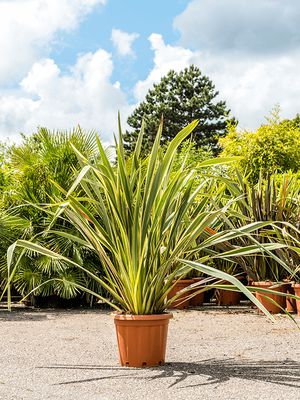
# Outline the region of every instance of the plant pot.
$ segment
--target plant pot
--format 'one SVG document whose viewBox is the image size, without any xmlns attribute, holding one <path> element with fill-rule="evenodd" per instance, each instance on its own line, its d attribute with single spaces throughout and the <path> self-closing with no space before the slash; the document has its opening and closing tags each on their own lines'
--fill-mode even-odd
<svg viewBox="0 0 300 400">
<path fill-rule="evenodd" d="M 286 311 L 290 313 L 294 313 L 297 312 L 296 300 L 294 298 L 290 298 L 286 297 Z M 287 294 L 295 295 L 295 290 L 292 282 L 287 282 L 286 284 Z"/>
<path fill-rule="evenodd" d="M 280 308 L 281 306 L 284 310 L 286 306 L 286 300 L 285 296 L 275 295 L 277 294 L 255 292 L 256 297 L 269 312 L 275 314 L 281 313 L 284 311 Z M 259 282 L 253 282 L 252 285 L 259 288 L 266 289 L 271 288 L 269 287 L 276 284 L 276 283 L 269 281 L 263 281 Z M 286 285 L 284 284 L 282 285 L 270 290 L 272 290 L 283 293 L 286 293 L 287 289 Z M 275 301 L 278 305 L 275 304 L 268 300 L 268 298 L 269 298 Z M 259 310 L 259 312 L 263 312 L 261 311 Z"/>
<path fill-rule="evenodd" d="M 293 283 L 292 287 L 294 290 L 294 294 L 299 297 L 300 297 L 300 284 L 298 283 L 294 284 Z M 300 300 L 295 300 L 296 304 L 297 315 L 300 315 Z"/>
<path fill-rule="evenodd" d="M 204 301 L 204 292 L 205 294 L 204 290 L 203 292 L 197 294 L 190 299 L 190 306 L 202 306 Z M 202 278 L 193 278 L 193 282 L 195 283 L 200 281 L 204 279 Z M 199 288 L 193 290 L 194 293 L 198 291 L 196 290 L 199 290 Z"/>
<path fill-rule="evenodd" d="M 220 306 L 234 306 L 239 305 L 241 297 L 241 293 L 236 291 L 227 290 L 217 289 L 216 297 L 217 301 L 217 304 Z"/>
<path fill-rule="evenodd" d="M 187 287 L 193 283 L 194 283 L 194 279 L 187 279 L 183 280 L 180 280 L 176 282 L 176 283 L 168 294 L 167 298 L 170 299 L 174 296 L 175 296 L 177 292 Z M 179 296 L 170 306 L 173 309 L 184 309 L 189 307 L 190 303 L 190 299 L 184 299 L 189 296 L 189 295 L 188 291 Z"/>
<path fill-rule="evenodd" d="M 149 367 L 161 365 L 165 364 L 165 358 L 169 320 L 173 315 L 169 313 L 153 315 L 116 315 L 114 319 L 116 330 L 119 352 L 120 362 L 121 366 L 136 367 Z"/>
</svg>

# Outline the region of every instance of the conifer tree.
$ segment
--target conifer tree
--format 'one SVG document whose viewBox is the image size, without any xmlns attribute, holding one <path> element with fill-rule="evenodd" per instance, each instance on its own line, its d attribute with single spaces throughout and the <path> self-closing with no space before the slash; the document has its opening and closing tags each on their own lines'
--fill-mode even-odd
<svg viewBox="0 0 300 400">
<path fill-rule="evenodd" d="M 226 105 L 225 101 L 217 101 L 218 92 L 210 79 L 201 73 L 200 69 L 193 65 L 178 73 L 172 70 L 148 91 L 144 101 L 135 109 L 128 119 L 128 125 L 134 129 L 123 136 L 126 142 L 126 149 L 129 155 L 134 148 L 143 118 L 145 122 L 145 130 L 143 146 L 144 153 L 148 152 L 152 145 L 155 137 L 161 116 L 163 116 L 164 122 L 164 128 L 162 138 L 162 145 L 170 140 L 185 126 L 195 119 L 199 119 L 199 124 L 192 134 L 192 138 L 198 147 L 203 146 L 210 150 L 215 154 L 218 152 L 218 139 L 226 134 L 226 132 L 229 110 Z"/>
</svg>

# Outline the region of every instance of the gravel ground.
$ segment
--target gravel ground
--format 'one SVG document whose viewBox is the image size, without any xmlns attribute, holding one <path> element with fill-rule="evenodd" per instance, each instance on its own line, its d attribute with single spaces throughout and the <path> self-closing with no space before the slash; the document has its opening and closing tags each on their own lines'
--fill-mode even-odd
<svg viewBox="0 0 300 400">
<path fill-rule="evenodd" d="M 119 368 L 118 357 L 112 316 L 107 312 L 96 310 L 33 311 L 29 310 L 16 310 L 10 314 L 4 310 L 0 311 L 0 400 L 39 400 L 48 399 L 71 400 L 142 399 L 146 400 L 191 399 L 210 399 L 241 400 L 246 399 L 273 400 L 289 398 L 300 399 L 300 331 L 293 322 L 284 316 L 276 317 L 277 321 L 274 325 L 264 317 L 249 310 L 231 311 L 219 309 L 176 311 L 170 323 L 167 358 L 168 363 L 162 367 L 150 369 L 141 369 Z"/>
</svg>

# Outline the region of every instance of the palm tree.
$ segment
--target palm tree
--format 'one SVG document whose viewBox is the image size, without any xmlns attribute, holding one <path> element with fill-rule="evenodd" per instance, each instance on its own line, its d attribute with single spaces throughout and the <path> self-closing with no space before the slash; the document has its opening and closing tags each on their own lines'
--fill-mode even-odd
<svg viewBox="0 0 300 400">
<path fill-rule="evenodd" d="M 72 146 L 76 146 L 93 164 L 97 157 L 96 132 L 84 132 L 78 127 L 69 132 L 56 131 L 52 132 L 45 128 L 40 128 L 38 132 L 27 138 L 23 137 L 23 144 L 10 148 L 7 173 L 8 181 L 3 193 L 2 208 L 7 211 L 0 213 L 1 235 L 3 239 L 0 248 L 0 267 L 3 283 L 7 276 L 6 253 L 7 249 L 17 238 L 30 239 L 34 237 L 37 242 L 48 248 L 61 253 L 79 263 L 83 263 L 88 270 L 99 273 L 99 268 L 95 264 L 95 258 L 92 252 L 85 246 L 68 239 L 67 234 L 75 234 L 71 224 L 65 220 L 61 220 L 55 224 L 54 228 L 66 233 L 65 237 L 57 238 L 50 234 L 45 238 L 41 234 L 50 223 L 49 214 L 42 208 L 43 204 L 58 201 L 61 197 L 61 192 L 53 182 L 55 182 L 65 189 L 68 189 L 81 166 Z M 20 267 L 13 281 L 13 285 L 22 295 L 26 295 L 35 287 L 47 281 L 31 298 L 31 302 L 35 302 L 36 296 L 57 296 L 68 299 L 75 297 L 83 293 L 70 283 L 74 282 L 89 287 L 96 292 L 102 293 L 103 289 L 89 278 L 87 274 L 63 262 L 52 260 L 31 251 L 25 251 L 20 262 Z M 85 298 L 92 301 L 93 297 L 85 293 Z M 61 280 L 47 282 L 51 278 L 55 277 Z"/>
</svg>

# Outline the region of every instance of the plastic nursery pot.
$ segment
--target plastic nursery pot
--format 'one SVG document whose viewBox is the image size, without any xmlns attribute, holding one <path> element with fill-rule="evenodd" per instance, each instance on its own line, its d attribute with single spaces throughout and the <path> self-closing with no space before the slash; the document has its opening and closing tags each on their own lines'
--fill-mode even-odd
<svg viewBox="0 0 300 400">
<path fill-rule="evenodd" d="M 136 367 L 149 367 L 161 365 L 165 364 L 165 358 L 169 320 L 174 316 L 168 312 L 164 314 L 152 315 L 116 315 L 114 319 L 116 330 L 119 353 L 119 357 L 121 366 Z"/>
<path fill-rule="evenodd" d="M 282 313 L 286 306 L 286 300 L 285 296 L 268 293 L 259 292 L 255 292 L 256 297 L 269 312 L 275 314 Z M 276 285 L 276 282 L 266 281 L 259 282 L 253 282 L 251 285 L 263 289 L 268 289 L 282 293 L 286 293 L 287 289 L 287 285 L 283 284 L 275 288 L 271 288 L 271 286 Z M 278 305 L 275 304 L 267 298 L 274 300 Z"/>
<path fill-rule="evenodd" d="M 296 299 L 292 298 L 286 297 L 286 311 L 290 313 L 294 313 L 297 312 Z M 287 294 L 295 295 L 295 290 L 292 282 L 287 282 L 286 284 Z"/>
<path fill-rule="evenodd" d="M 190 293 L 186 292 L 181 295 L 173 302 L 171 303 L 170 308 L 175 309 L 184 309 L 189 307 L 190 303 L 190 299 L 189 299 L 185 297 L 189 297 Z M 176 282 L 176 283 L 168 294 L 167 298 L 170 299 L 177 294 L 177 292 L 187 287 L 193 283 L 194 283 L 194 279 L 186 279 L 184 280 L 180 280 Z"/>
<path fill-rule="evenodd" d="M 202 306 L 204 301 L 204 292 L 202 292 L 195 295 L 191 298 L 190 299 L 190 306 Z M 198 277 L 200 278 L 193 278 L 193 282 L 195 283 L 200 281 L 204 279 L 202 278 Z M 194 293 L 197 292 L 198 289 L 199 291 L 199 287 L 193 290 Z"/>
<path fill-rule="evenodd" d="M 234 306 L 239 305 L 241 298 L 241 293 L 236 291 L 226 290 L 218 289 L 216 290 L 216 294 L 217 304 L 220 306 Z"/>
<path fill-rule="evenodd" d="M 300 297 L 300 284 L 298 283 L 296 283 L 292 285 L 292 287 L 294 290 L 295 295 L 299 297 Z M 296 306 L 297 314 L 300 315 L 300 300 L 296 300 Z"/>
</svg>

